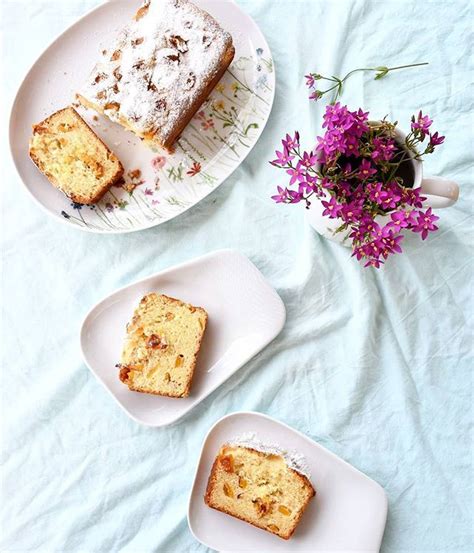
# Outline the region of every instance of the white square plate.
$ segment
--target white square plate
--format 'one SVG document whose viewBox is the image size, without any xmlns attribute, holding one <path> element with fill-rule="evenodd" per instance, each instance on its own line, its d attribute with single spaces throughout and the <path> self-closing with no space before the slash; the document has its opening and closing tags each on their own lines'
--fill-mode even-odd
<svg viewBox="0 0 474 553">
<path fill-rule="evenodd" d="M 81 346 L 84 359 L 89 368 L 131 418 L 140 423 L 151 426 L 163 426 L 174 422 L 205 398 L 279 334 L 285 322 L 285 310 L 283 302 L 257 269 L 244 255 L 232 250 L 221 250 L 166 270 L 116 291 L 96 305 L 85 318 L 81 331 Z M 203 308 L 208 312 L 208 323 L 194 375 L 190 396 L 186 398 L 168 398 L 130 391 L 118 378 L 118 370 L 115 366 L 119 361 L 128 322 L 142 297 L 153 291 L 166 294 Z"/>
<path fill-rule="evenodd" d="M 379 552 L 385 526 L 387 513 L 387 497 L 382 487 L 341 459 L 304 435 L 282 423 L 265 415 L 253 412 L 238 412 L 223 417 L 212 427 L 204 441 L 189 502 L 188 515 L 189 526 L 195 538 L 208 547 L 218 551 L 237 552 L 297 551 L 312 552 Z M 261 440 L 276 443 L 289 450 L 295 450 L 305 456 L 311 473 L 311 480 L 317 492 L 304 514 L 292 538 L 285 540 L 211 508 L 204 504 L 204 496 L 208 478 L 216 455 L 222 444 L 236 436 L 248 432 L 255 432 Z"/>
</svg>

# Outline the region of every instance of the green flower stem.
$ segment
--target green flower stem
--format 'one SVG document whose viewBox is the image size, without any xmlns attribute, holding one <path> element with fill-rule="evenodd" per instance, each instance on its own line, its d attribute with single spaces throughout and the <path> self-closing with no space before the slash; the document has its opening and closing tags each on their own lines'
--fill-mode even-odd
<svg viewBox="0 0 474 553">
<path fill-rule="evenodd" d="M 428 65 L 428 62 L 420 62 L 422 63 L 409 64 L 391 67 L 382 66 L 374 67 L 368 67 L 355 69 L 346 74 L 342 79 L 335 76 L 331 79 L 321 76 L 319 77 L 328 80 L 334 80 L 337 84 L 334 88 L 338 87 L 336 93 L 331 103 L 335 103 L 340 95 L 342 94 L 343 85 L 348 78 L 357 72 L 372 71 L 376 72 L 375 79 L 376 81 L 386 76 L 389 72 L 397 70 Z M 332 90 L 332 88 L 325 91 L 321 91 L 321 95 L 324 95 L 328 91 Z"/>
<path fill-rule="evenodd" d="M 266 104 L 269 105 L 269 102 L 255 92 L 251 89 L 239 79 L 228 69 L 227 71 L 232 77 L 236 81 L 249 93 L 253 95 L 259 99 Z"/>
<path fill-rule="evenodd" d="M 219 139 L 223 143 L 235 154 L 238 159 L 240 159 L 239 153 L 238 152 L 233 145 L 228 142 L 225 138 L 220 135 L 216 129 L 214 129 L 214 133 Z"/>
<path fill-rule="evenodd" d="M 211 150 L 212 153 L 215 153 L 216 149 L 215 144 L 209 137 L 201 132 L 196 126 L 191 123 L 189 126 L 195 133 L 194 137 L 197 141 L 202 142 L 205 147 Z"/>
</svg>

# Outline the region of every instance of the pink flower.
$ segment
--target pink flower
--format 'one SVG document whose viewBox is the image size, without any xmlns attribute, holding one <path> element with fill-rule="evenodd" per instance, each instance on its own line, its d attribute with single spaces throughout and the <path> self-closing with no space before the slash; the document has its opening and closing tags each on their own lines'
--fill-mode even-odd
<svg viewBox="0 0 474 553">
<path fill-rule="evenodd" d="M 400 196 L 395 194 L 390 190 L 385 190 L 380 193 L 380 204 L 384 210 L 390 210 L 395 208 L 400 200 Z"/>
<path fill-rule="evenodd" d="M 433 134 L 430 134 L 430 140 L 429 144 L 434 148 L 434 147 L 443 143 L 445 139 L 445 137 L 443 136 L 439 136 L 437 131 Z"/>
<path fill-rule="evenodd" d="M 347 108 L 347 106 L 341 106 L 339 102 L 335 104 L 326 106 L 326 111 L 323 117 L 323 122 L 322 127 L 331 130 L 337 128 L 341 131 L 348 130 L 352 125 L 354 121 L 353 115 Z"/>
<path fill-rule="evenodd" d="M 413 131 L 420 131 L 421 134 L 424 135 L 428 133 L 428 130 L 432 122 L 428 115 L 423 116 L 421 109 L 416 120 L 414 115 L 412 119 L 411 127 Z"/>
<path fill-rule="evenodd" d="M 350 129 L 350 133 L 358 138 L 362 137 L 363 134 L 368 131 L 369 127 L 367 122 L 368 120 L 368 112 L 364 112 L 361 108 L 356 112 L 352 112 L 354 119 L 353 123 Z"/>
<path fill-rule="evenodd" d="M 400 244 L 403 240 L 403 235 L 399 234 L 397 235 L 391 231 L 388 236 L 384 238 L 384 242 L 385 248 L 383 254 L 386 259 L 389 254 L 402 253 L 402 248 L 401 250 Z"/>
<path fill-rule="evenodd" d="M 341 211 L 341 218 L 347 222 L 351 222 L 358 221 L 360 216 L 362 213 L 362 206 L 356 202 L 352 202 L 342 206 Z"/>
<path fill-rule="evenodd" d="M 291 177 L 290 182 L 289 184 L 292 185 L 296 182 L 300 182 L 305 179 L 304 178 L 304 173 L 303 173 L 301 168 L 295 167 L 297 168 L 291 168 L 286 171 Z"/>
<path fill-rule="evenodd" d="M 166 157 L 162 156 L 158 156 L 154 157 L 151 161 L 152 168 L 156 171 L 157 171 L 162 168 L 166 163 Z"/>
<path fill-rule="evenodd" d="M 334 188 L 334 183 L 330 180 L 327 178 L 325 177 L 320 180 L 320 186 L 325 189 L 330 189 Z"/>
<path fill-rule="evenodd" d="M 371 154 L 372 159 L 375 161 L 377 160 L 390 161 L 393 156 L 395 152 L 395 144 L 393 140 L 389 139 L 385 140 L 375 137 L 372 142 L 374 149 Z"/>
<path fill-rule="evenodd" d="M 345 154 L 348 156 L 355 156 L 355 157 L 359 156 L 360 152 L 359 151 L 359 142 L 357 138 L 357 137 L 350 135 L 346 137 L 345 150 Z"/>
<path fill-rule="evenodd" d="M 434 223 L 440 218 L 433 214 L 431 207 L 425 212 L 419 211 L 417 217 L 416 226 L 413 227 L 413 231 L 421 233 L 422 240 L 425 240 L 427 237 L 429 232 L 438 230 L 438 227 Z"/>
<path fill-rule="evenodd" d="M 152 205 L 158 205 L 160 203 L 159 200 L 154 199 L 151 201 Z"/>
<path fill-rule="evenodd" d="M 365 267 L 372 266 L 378 269 L 383 262 L 380 258 L 382 254 L 383 246 L 379 242 L 379 240 L 375 240 L 366 244 L 361 247 L 361 257 L 365 257 L 368 261 L 366 262 Z"/>
<path fill-rule="evenodd" d="M 392 231 L 389 226 L 389 224 L 385 225 L 381 227 L 380 225 L 376 224 L 373 229 L 370 233 L 370 234 L 374 239 L 379 241 L 378 242 L 379 246 L 382 247 L 384 243 L 383 240 L 388 236 L 389 236 Z"/>
<path fill-rule="evenodd" d="M 419 208 L 423 207 L 423 203 L 426 199 L 426 197 L 421 196 L 421 187 L 414 189 L 402 189 L 401 196 L 401 200 L 402 202 L 414 207 Z"/>
<path fill-rule="evenodd" d="M 154 193 L 151 189 L 147 188 L 146 188 L 144 192 L 144 194 L 148 196 L 152 196 Z"/>
<path fill-rule="evenodd" d="M 344 153 L 345 149 L 345 141 L 344 134 L 338 129 L 332 129 L 327 131 L 323 137 L 317 137 L 318 145 L 317 143 L 316 150 L 318 151 L 322 151 L 328 159 L 339 153 Z"/>
<path fill-rule="evenodd" d="M 307 74 L 309 75 L 305 75 L 306 81 L 306 86 L 309 88 L 313 88 L 315 83 L 315 79 L 313 75 L 311 74 Z"/>
<path fill-rule="evenodd" d="M 322 195 L 321 194 L 318 187 L 318 181 L 317 177 L 314 177 L 308 174 L 305 174 L 305 180 L 300 182 L 299 187 L 298 187 L 300 192 L 314 193 L 318 196 Z"/>
<path fill-rule="evenodd" d="M 302 192 L 287 189 L 287 195 L 289 199 L 289 203 L 298 203 L 302 200 L 304 196 Z"/>
<path fill-rule="evenodd" d="M 201 122 L 201 127 L 205 130 L 209 130 L 209 129 L 214 127 L 214 121 L 210 118 Z"/>
<path fill-rule="evenodd" d="M 378 269 L 383 262 L 378 258 L 374 258 L 376 257 L 369 259 L 364 266 L 364 267 L 368 267 L 371 266 Z"/>
<path fill-rule="evenodd" d="M 323 212 L 323 216 L 329 216 L 329 218 L 334 219 L 332 218 L 337 218 L 342 208 L 342 206 L 341 205 L 337 203 L 336 199 L 332 196 L 329 201 L 324 201 L 324 199 L 321 203 L 325 208 Z"/>
<path fill-rule="evenodd" d="M 372 236 L 376 236 L 380 235 L 381 229 L 379 225 L 368 215 L 364 215 L 359 225 L 359 229 L 362 235 L 368 234 Z"/>
<path fill-rule="evenodd" d="M 303 155 L 302 159 L 298 162 L 298 166 L 301 167 L 307 168 L 311 168 L 315 166 L 318 160 L 317 156 L 312 152 L 304 152 Z"/>
<path fill-rule="evenodd" d="M 277 186 L 278 194 L 271 196 L 271 200 L 272 199 L 277 203 L 286 203 L 287 197 L 287 189 L 279 186 Z"/>
<path fill-rule="evenodd" d="M 366 188 L 369 193 L 369 199 L 373 202 L 379 204 L 381 203 L 381 196 L 383 189 L 383 184 L 379 182 L 374 182 L 376 183 L 369 183 Z"/>
<path fill-rule="evenodd" d="M 283 167 L 287 165 L 290 161 L 294 159 L 294 156 L 291 156 L 286 148 L 284 148 L 282 152 L 278 151 L 275 151 L 276 157 L 277 155 L 276 159 L 270 162 L 272 165 L 277 166 Z"/>
<path fill-rule="evenodd" d="M 337 195 L 343 198 L 348 198 L 352 196 L 352 191 L 353 193 L 351 186 L 348 182 L 339 182 L 336 187 L 335 190 L 337 190 Z"/>
<path fill-rule="evenodd" d="M 390 214 L 391 222 L 387 224 L 396 231 L 396 232 L 403 228 L 407 228 L 416 222 L 415 221 L 413 211 L 396 211 Z"/>
<path fill-rule="evenodd" d="M 288 151 L 298 148 L 300 144 L 299 143 L 299 133 L 297 132 L 296 131 L 294 137 L 292 137 L 288 134 L 287 134 L 285 139 L 282 140 L 282 144 L 284 149 Z"/>
<path fill-rule="evenodd" d="M 368 179 L 369 178 L 373 175 L 377 173 L 377 171 L 371 164 L 369 160 L 365 159 L 363 159 L 361 164 L 359 168 L 359 171 L 357 175 L 358 179 L 359 179 L 363 181 Z"/>
<path fill-rule="evenodd" d="M 318 90 L 314 90 L 310 95 L 308 98 L 308 99 L 316 101 L 321 98 L 323 94 L 322 92 Z"/>
</svg>

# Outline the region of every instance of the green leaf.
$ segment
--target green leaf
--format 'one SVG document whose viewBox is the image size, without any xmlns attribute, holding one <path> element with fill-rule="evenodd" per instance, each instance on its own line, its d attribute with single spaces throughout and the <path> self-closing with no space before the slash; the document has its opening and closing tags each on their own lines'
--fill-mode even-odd
<svg viewBox="0 0 474 553">
<path fill-rule="evenodd" d="M 260 127 L 259 126 L 257 123 L 250 123 L 246 128 L 244 132 L 244 134 L 247 134 L 250 128 L 256 129 Z"/>
<path fill-rule="evenodd" d="M 379 73 L 378 72 L 374 78 L 376 80 L 378 80 L 384 77 L 385 77 L 388 72 L 388 69 L 386 68 L 383 70 Z"/>
</svg>

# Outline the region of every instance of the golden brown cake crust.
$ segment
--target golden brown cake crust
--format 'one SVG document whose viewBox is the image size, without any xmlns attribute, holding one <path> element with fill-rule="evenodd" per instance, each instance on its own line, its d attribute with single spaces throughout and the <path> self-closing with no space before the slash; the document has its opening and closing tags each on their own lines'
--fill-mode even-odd
<svg viewBox="0 0 474 553">
<path fill-rule="evenodd" d="M 33 125 L 33 137 L 49 127 L 53 120 L 67 114 L 72 116 L 78 123 L 81 127 L 83 131 L 89 135 L 91 140 L 101 145 L 110 156 L 117 163 L 117 169 L 110 179 L 92 196 L 86 196 L 70 191 L 66 193 L 63 189 L 55 176 L 50 173 L 45 165 L 30 144 L 29 153 L 30 158 L 37 167 L 48 179 L 53 185 L 61 191 L 74 202 L 86 205 L 90 205 L 98 202 L 112 186 L 118 183 L 123 178 L 124 169 L 120 161 L 105 143 L 96 134 L 72 106 L 68 106 L 55 112 L 39 123 Z"/>
<path fill-rule="evenodd" d="M 234 57 L 235 53 L 235 49 L 233 45 L 231 45 L 226 53 L 219 71 L 203 93 L 198 97 L 189 109 L 189 113 L 187 117 L 183 117 L 180 124 L 176 128 L 175 132 L 164 142 L 154 141 L 158 146 L 169 153 L 173 153 L 173 145 L 179 138 L 185 128 L 218 83 L 224 74 Z"/>
<path fill-rule="evenodd" d="M 214 505 L 212 502 L 211 497 L 216 485 L 217 479 L 217 471 L 221 455 L 220 451 L 213 462 L 204 497 L 205 503 L 212 508 L 225 513 L 233 517 L 241 520 L 258 528 L 274 534 L 276 536 L 286 540 L 290 539 L 297 527 L 310 501 L 316 494 L 316 492 L 310 480 L 304 475 L 289 467 L 288 468 L 304 485 L 306 489 L 310 490 L 310 494 L 301 509 L 292 527 L 288 533 L 284 535 L 272 530 L 264 524 L 260 525 L 244 517 L 231 512 L 223 507 Z M 243 449 L 251 451 L 264 458 L 267 454 L 249 447 L 239 446 Z"/>
</svg>

